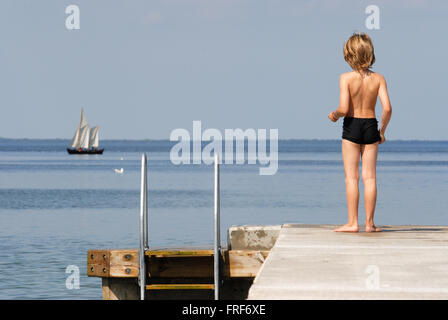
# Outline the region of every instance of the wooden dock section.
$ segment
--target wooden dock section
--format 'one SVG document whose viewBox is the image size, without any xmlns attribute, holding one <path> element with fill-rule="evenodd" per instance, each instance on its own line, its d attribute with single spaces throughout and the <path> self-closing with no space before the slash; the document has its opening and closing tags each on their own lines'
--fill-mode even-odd
<svg viewBox="0 0 448 320">
<path fill-rule="evenodd" d="M 213 250 L 175 249 L 156 249 L 145 252 L 147 269 L 147 282 L 146 289 L 152 292 L 147 294 L 149 299 L 213 299 Z M 87 276 L 102 278 L 103 298 L 107 300 L 126 299 L 139 300 L 139 290 L 137 279 L 139 271 L 138 258 L 138 249 L 108 249 L 104 250 L 89 250 L 87 254 Z M 221 263 L 222 265 L 221 276 L 224 282 L 224 297 L 228 299 L 244 299 L 253 280 L 269 253 L 269 250 L 224 250 Z"/>
<path fill-rule="evenodd" d="M 214 250 L 193 248 L 164 248 L 151 248 L 145 252 L 147 299 L 213 299 L 214 281 Z M 221 299 L 246 299 L 249 288 L 275 242 L 280 231 L 280 226 L 235 226 L 228 229 L 228 248 L 222 250 L 220 257 Z M 139 249 L 102 249 L 98 250 L 87 250 L 87 274 L 91 277 L 98 277 L 102 279 L 103 299 L 111 300 L 122 299 L 139 299 L 139 286 L 137 280 L 139 273 Z"/>
<path fill-rule="evenodd" d="M 398 299 L 448 299 L 448 227 L 432 226 L 385 226 L 382 233 L 365 233 L 362 229 L 358 234 L 336 233 L 332 231 L 336 226 L 330 225 L 312 225 L 290 224 L 283 225 L 276 242 L 256 277 L 249 291 L 248 299 Z"/>
</svg>

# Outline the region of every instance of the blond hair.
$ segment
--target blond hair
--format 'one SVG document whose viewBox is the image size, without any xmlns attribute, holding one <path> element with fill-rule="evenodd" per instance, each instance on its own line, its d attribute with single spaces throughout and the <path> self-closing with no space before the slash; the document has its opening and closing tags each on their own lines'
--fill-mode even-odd
<svg viewBox="0 0 448 320">
<path fill-rule="evenodd" d="M 361 34 L 354 33 L 345 43 L 343 52 L 344 54 L 344 58 L 351 67 L 356 71 L 364 71 L 369 69 L 373 65 L 375 61 L 374 48 L 370 37 L 365 33 L 359 33 Z"/>
</svg>

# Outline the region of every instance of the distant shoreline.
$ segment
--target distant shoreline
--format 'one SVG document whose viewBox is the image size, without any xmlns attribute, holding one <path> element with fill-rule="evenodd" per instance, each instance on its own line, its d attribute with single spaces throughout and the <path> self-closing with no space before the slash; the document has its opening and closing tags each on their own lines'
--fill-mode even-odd
<svg viewBox="0 0 448 320">
<path fill-rule="evenodd" d="M 23 141 L 70 141 L 70 138 L 10 138 L 0 137 L 0 141 L 18 141 L 16 142 Z M 115 142 L 119 141 L 122 142 L 126 141 L 133 142 L 175 142 L 168 139 L 102 139 L 101 142 Z M 448 139 L 444 140 L 430 139 L 388 139 L 387 142 L 448 142 Z M 316 138 L 312 139 L 290 138 L 283 139 L 279 139 L 279 141 L 290 141 L 313 142 L 317 141 L 324 142 L 333 142 L 342 140 L 340 139 L 322 139 Z"/>
</svg>

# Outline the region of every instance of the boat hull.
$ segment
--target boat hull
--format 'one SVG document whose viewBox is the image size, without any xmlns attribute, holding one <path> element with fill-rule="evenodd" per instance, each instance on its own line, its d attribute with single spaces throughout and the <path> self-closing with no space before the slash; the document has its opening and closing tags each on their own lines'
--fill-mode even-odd
<svg viewBox="0 0 448 320">
<path fill-rule="evenodd" d="M 80 150 L 67 148 L 67 152 L 70 154 L 102 154 L 104 150 L 104 148 L 100 149 L 96 149 Z"/>
</svg>

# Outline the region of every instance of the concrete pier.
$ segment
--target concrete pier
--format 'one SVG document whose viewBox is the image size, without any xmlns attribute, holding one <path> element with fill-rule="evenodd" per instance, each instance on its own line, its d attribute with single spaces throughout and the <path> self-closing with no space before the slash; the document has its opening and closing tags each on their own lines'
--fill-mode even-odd
<svg viewBox="0 0 448 320">
<path fill-rule="evenodd" d="M 248 299 L 448 299 L 448 227 L 432 226 L 385 226 L 382 233 L 366 233 L 361 229 L 358 234 L 336 233 L 332 231 L 336 226 L 330 225 L 312 225 L 291 224 L 282 226 L 277 240 L 257 275 L 249 291 Z"/>
</svg>

